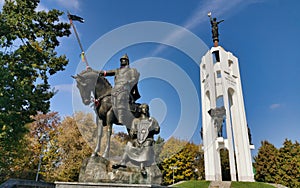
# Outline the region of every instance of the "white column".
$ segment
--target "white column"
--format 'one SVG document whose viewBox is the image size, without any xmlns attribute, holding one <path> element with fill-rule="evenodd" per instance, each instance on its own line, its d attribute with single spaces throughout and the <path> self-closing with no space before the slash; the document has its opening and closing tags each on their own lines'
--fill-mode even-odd
<svg viewBox="0 0 300 188">
<path fill-rule="evenodd" d="M 203 56 L 200 66 L 200 77 L 202 108 L 203 147 L 204 151 L 205 171 L 206 180 L 215 181 L 222 180 L 221 173 L 221 169 L 219 149 L 225 148 L 229 151 L 229 156 L 231 179 L 233 181 L 254 181 L 254 178 L 252 168 L 252 160 L 250 150 L 250 145 L 248 135 L 248 130 L 245 112 L 240 75 L 238 63 L 238 59 L 229 52 L 226 52 L 222 47 L 218 46 L 219 47 L 214 47 Z M 207 111 L 216 107 L 216 101 L 219 96 L 223 96 L 224 104 L 226 111 L 226 131 L 227 139 L 221 138 L 217 140 L 217 131 L 212 120 Z M 213 60 L 213 56 L 218 53 L 217 62 Z M 238 173 L 238 179 L 235 178 Z"/>
</svg>

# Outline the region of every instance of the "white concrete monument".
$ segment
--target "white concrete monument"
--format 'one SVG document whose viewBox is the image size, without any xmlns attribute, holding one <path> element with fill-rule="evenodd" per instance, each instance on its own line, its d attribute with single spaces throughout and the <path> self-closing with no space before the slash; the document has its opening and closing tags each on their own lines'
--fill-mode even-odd
<svg viewBox="0 0 300 188">
<path fill-rule="evenodd" d="M 220 149 L 227 149 L 229 154 L 230 172 L 231 181 L 244 181 L 253 182 L 254 178 L 251 154 L 250 149 L 254 149 L 254 146 L 250 144 L 244 105 L 238 61 L 238 58 L 231 53 L 226 51 L 220 46 L 216 46 L 211 48 L 202 58 L 200 66 L 201 97 L 202 103 L 202 134 L 204 155 L 205 167 L 205 179 L 211 181 L 222 181 L 221 163 L 220 154 Z"/>
</svg>

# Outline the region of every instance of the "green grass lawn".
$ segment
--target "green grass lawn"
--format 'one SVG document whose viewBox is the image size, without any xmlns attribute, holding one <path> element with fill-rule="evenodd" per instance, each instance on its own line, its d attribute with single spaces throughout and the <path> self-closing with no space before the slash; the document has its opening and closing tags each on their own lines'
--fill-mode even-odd
<svg viewBox="0 0 300 188">
<path fill-rule="evenodd" d="M 190 180 L 192 181 L 187 181 L 180 184 L 178 184 L 174 187 L 178 188 L 176 187 L 181 188 L 208 188 L 210 183 L 209 181 L 204 181 Z"/>
<path fill-rule="evenodd" d="M 260 182 L 231 182 L 231 188 L 274 188 L 274 186 Z M 193 181 L 188 181 L 178 184 L 175 185 L 176 188 L 208 188 L 210 183 L 209 181 L 201 181 L 191 180 Z"/>
<path fill-rule="evenodd" d="M 274 186 L 260 182 L 232 182 L 231 184 L 231 188 L 274 188 Z"/>
</svg>

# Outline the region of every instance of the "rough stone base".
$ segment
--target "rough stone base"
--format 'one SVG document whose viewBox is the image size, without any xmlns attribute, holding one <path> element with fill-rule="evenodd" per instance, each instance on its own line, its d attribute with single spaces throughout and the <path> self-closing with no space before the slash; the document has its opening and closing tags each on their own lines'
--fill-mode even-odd
<svg viewBox="0 0 300 188">
<path fill-rule="evenodd" d="M 112 164 L 111 162 L 99 156 L 95 157 L 91 157 L 84 160 L 81 168 L 79 178 L 79 182 L 106 183 L 111 183 L 134 184 L 151 184 L 160 185 L 162 182 L 162 175 L 157 165 L 150 166 L 145 168 L 147 172 L 147 176 L 143 178 L 139 167 L 129 166 L 127 168 L 111 169 Z"/>
</svg>

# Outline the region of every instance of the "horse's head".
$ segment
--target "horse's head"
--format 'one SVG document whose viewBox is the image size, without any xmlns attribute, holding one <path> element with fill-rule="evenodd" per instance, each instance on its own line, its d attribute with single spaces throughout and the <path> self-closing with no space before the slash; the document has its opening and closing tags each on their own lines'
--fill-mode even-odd
<svg viewBox="0 0 300 188">
<path fill-rule="evenodd" d="M 91 94 L 94 92 L 98 76 L 99 73 L 98 72 L 93 70 L 90 68 L 86 70 L 81 72 L 81 73 L 71 77 L 76 80 L 77 86 L 77 87 L 79 90 L 82 100 L 82 101 L 85 105 L 89 105 L 92 101 L 91 100 Z"/>
</svg>

